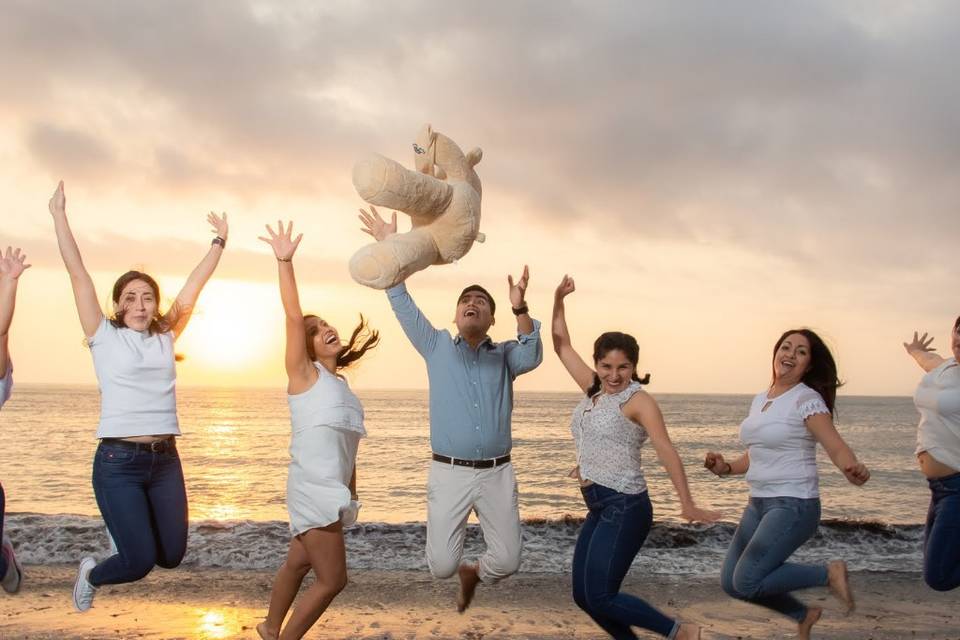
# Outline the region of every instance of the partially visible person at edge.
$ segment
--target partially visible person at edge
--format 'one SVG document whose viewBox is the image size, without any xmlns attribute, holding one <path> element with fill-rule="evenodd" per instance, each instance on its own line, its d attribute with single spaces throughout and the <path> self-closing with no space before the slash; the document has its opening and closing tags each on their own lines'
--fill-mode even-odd
<svg viewBox="0 0 960 640">
<path fill-rule="evenodd" d="M 912 342 L 903 344 L 906 350 L 926 373 L 921 380 L 913 397 L 921 418 L 918 426 L 916 454 L 922 471 L 928 480 L 931 496 L 925 528 L 923 576 L 928 586 L 937 591 L 948 591 L 960 587 L 960 366 L 960 316 L 951 329 L 951 346 L 953 357 L 944 358 L 935 353 L 931 345 L 933 339 L 914 333 Z"/>
<path fill-rule="evenodd" d="M 73 592 L 74 607 L 81 612 L 89 610 L 99 586 L 134 582 L 146 576 L 154 567 L 177 568 L 186 552 L 188 525 L 187 495 L 175 438 L 180 435 L 175 396 L 175 365 L 174 342 L 184 332 L 202 289 L 215 270 L 227 242 L 228 229 L 227 216 L 210 213 L 207 218 L 215 235 L 208 252 L 190 275 L 166 314 L 160 311 L 160 289 L 153 277 L 135 270 L 120 275 L 112 289 L 113 315 L 107 318 L 101 310 L 92 279 L 86 269 L 66 216 L 64 186 L 62 180 L 49 202 L 60 252 L 69 275 L 82 329 L 90 349 L 101 394 L 100 420 L 96 436 L 100 439 L 94 458 L 92 479 L 95 496 L 115 553 L 99 562 L 88 556 L 81 560 Z"/>
<path fill-rule="evenodd" d="M 433 576 L 443 579 L 457 573 L 461 584 L 456 604 L 461 613 L 469 606 L 478 583 L 493 584 L 519 570 L 522 540 L 516 478 L 510 458 L 512 444 L 511 423 L 514 378 L 536 368 L 543 360 L 538 321 L 531 319 L 524 299 L 530 273 L 526 265 L 518 282 L 508 275 L 509 298 L 517 323 L 517 340 L 495 343 L 487 333 L 495 321 L 495 301 L 486 289 L 474 283 L 458 294 L 454 319 L 458 335 L 434 328 L 417 307 L 403 283 L 386 290 L 387 296 L 401 327 L 427 365 L 430 393 L 430 435 L 432 462 L 429 470 L 426 557 Z M 461 564 L 466 523 L 471 510 L 477 514 L 486 545 L 486 552 L 475 562 Z M 360 211 L 364 231 L 380 241 L 396 231 L 396 213 L 387 224 L 372 206 L 370 212 Z"/>
<path fill-rule="evenodd" d="M 683 464 L 672 443 L 656 400 L 643 390 L 637 373 L 639 345 L 633 336 L 619 332 L 602 333 L 594 343 L 592 369 L 573 348 L 565 316 L 565 298 L 576 290 L 573 278 L 565 275 L 555 292 L 551 331 L 554 349 L 569 374 L 585 395 L 573 412 L 571 428 L 577 451 L 577 466 L 573 474 L 578 479 L 588 513 L 575 546 L 572 570 L 573 596 L 577 605 L 614 639 L 632 639 L 638 637 L 630 627 L 640 627 L 667 638 L 684 640 L 700 638 L 700 626 L 671 618 L 638 597 L 620 591 L 623 580 L 650 531 L 653 520 L 653 512 L 641 463 L 641 449 L 649 438 L 680 499 L 682 517 L 690 521 L 714 522 L 721 514 L 696 507 L 690 492 Z"/>
<path fill-rule="evenodd" d="M 849 613 L 854 609 L 854 598 L 848 582 L 847 567 L 843 559 L 815 565 L 787 562 L 791 555 L 817 532 L 821 510 L 816 458 L 818 441 L 850 483 L 860 486 L 870 478 L 869 473 L 837 431 L 833 421 L 837 388 L 841 385 L 834 358 L 822 339 L 808 328 L 784 331 L 773 348 L 772 385 L 754 398 L 747 418 L 741 424 L 739 437 L 748 450 L 729 463 L 719 452 L 706 453 L 705 467 L 720 477 L 745 474 L 751 495 L 727 553 L 721 572 L 721 586 L 730 596 L 769 608 L 796 621 L 800 640 L 810 639 L 812 627 L 822 616 L 822 608 L 809 607 L 792 595 L 795 590 L 827 585 Z"/>
<path fill-rule="evenodd" d="M 380 340 L 377 332 L 369 330 L 363 317 L 345 346 L 336 329 L 318 316 L 302 313 L 292 259 L 303 236 L 292 237 L 292 221 L 285 227 L 279 220 L 277 232 L 267 226 L 268 237 L 261 237 L 273 250 L 278 266 L 280 295 L 285 315 L 285 365 L 292 430 L 286 500 L 290 519 L 291 538 L 286 559 L 275 576 L 267 617 L 256 627 L 260 637 L 266 640 L 291 640 L 303 637 L 348 582 L 343 527 L 355 523 L 358 510 L 355 462 L 360 439 L 365 436 L 363 407 L 340 372 L 358 360 Z M 306 575 L 312 569 L 317 579 L 300 598 L 288 621 L 283 623 Z"/>
<path fill-rule="evenodd" d="M 9 351 L 9 333 L 14 312 L 19 277 L 30 265 L 25 263 L 26 255 L 21 253 L 20 248 L 14 249 L 8 246 L 5 253 L 0 253 L 0 409 L 11 396 L 13 384 L 12 372 L 13 366 Z M 19 591 L 23 576 L 22 568 L 17 559 L 11 539 L 4 532 L 5 495 L 2 483 L 0 483 L 0 538 L 2 542 L 0 549 L 0 586 L 8 593 L 13 594 Z"/>
</svg>

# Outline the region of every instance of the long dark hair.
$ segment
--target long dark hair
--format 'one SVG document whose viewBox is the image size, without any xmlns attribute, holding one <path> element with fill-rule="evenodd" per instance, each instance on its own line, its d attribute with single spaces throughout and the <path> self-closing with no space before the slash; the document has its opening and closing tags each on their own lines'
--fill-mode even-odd
<svg viewBox="0 0 960 640">
<path fill-rule="evenodd" d="M 361 313 L 359 324 L 355 327 L 347 344 L 340 352 L 337 357 L 335 367 L 338 370 L 348 367 L 360 359 L 371 349 L 378 345 L 380 337 L 378 331 L 370 329 L 366 320 Z M 306 349 L 309 359 L 314 362 L 317 358 L 313 343 L 314 333 L 307 331 L 305 336 Z M 312 314 L 304 314 L 304 323 L 311 319 L 321 320 L 319 316 Z"/>
<path fill-rule="evenodd" d="M 112 290 L 112 298 L 114 305 L 118 305 L 123 290 L 131 281 L 141 280 L 149 286 L 157 302 L 157 308 L 148 328 L 148 334 L 163 333 L 169 330 L 171 325 L 160 312 L 159 308 L 160 300 L 160 290 L 156 281 L 148 274 L 135 270 L 131 270 L 120 276 L 116 281 Z M 126 309 L 121 309 L 112 314 L 108 319 L 115 328 L 122 328 L 126 326 L 123 319 Z"/>
<path fill-rule="evenodd" d="M 775 366 L 777 352 L 784 341 L 789 335 L 796 334 L 803 335 L 808 341 L 810 345 L 810 367 L 805 373 L 801 381 L 816 391 L 821 395 L 832 415 L 835 415 L 835 405 L 837 389 L 844 384 L 839 378 L 836 363 L 830 350 L 822 339 L 812 330 L 805 328 L 789 330 L 783 333 L 774 346 L 772 363 L 773 379 L 775 379 Z"/>
<path fill-rule="evenodd" d="M 638 377 L 636 369 L 639 357 L 639 345 L 633 336 L 620 332 L 605 332 L 594 341 L 593 359 L 595 368 L 599 361 L 610 352 L 617 350 L 621 351 L 634 366 L 634 370 L 631 379 L 642 384 L 648 384 L 650 380 L 650 373 L 645 374 L 642 379 Z M 590 398 L 600 390 L 601 380 L 595 371 L 593 384 L 585 393 Z"/>
</svg>

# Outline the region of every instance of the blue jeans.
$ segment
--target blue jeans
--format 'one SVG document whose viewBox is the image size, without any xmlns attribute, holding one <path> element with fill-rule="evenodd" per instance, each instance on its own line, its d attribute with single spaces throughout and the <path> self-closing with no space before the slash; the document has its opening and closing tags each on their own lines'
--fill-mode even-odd
<svg viewBox="0 0 960 640">
<path fill-rule="evenodd" d="M 173 568 L 179 565 L 186 551 L 188 524 L 187 500 L 180 460 L 174 443 L 164 451 L 151 451 L 149 445 L 128 443 L 120 444 L 102 440 L 96 451 L 93 472 L 93 487 L 100 511 L 119 552 L 100 563 L 90 572 L 89 581 L 95 586 L 132 582 L 145 577 L 156 564 L 165 568 Z"/>
<path fill-rule="evenodd" d="M 929 586 L 938 591 L 948 591 L 960 586 L 960 472 L 942 478 L 928 480 L 931 496 L 925 531 L 924 554 L 924 579 Z"/>
<path fill-rule="evenodd" d="M 4 522 L 5 508 L 5 495 L 2 484 L 0 482 L 0 540 L 2 540 Z M 2 578 L 6 573 L 8 567 L 6 557 L 0 552 L 0 578 Z"/>
<path fill-rule="evenodd" d="M 816 533 L 819 524 L 821 508 L 819 498 L 807 499 L 787 497 L 757 498 L 751 497 L 726 555 L 721 573 L 721 586 L 726 593 L 736 598 L 769 608 L 801 622 L 807 614 L 807 607 L 789 593 L 795 590 L 828 585 L 828 574 L 826 565 L 806 565 L 785 562 L 793 553 Z"/>
<path fill-rule="evenodd" d="M 573 596 L 576 604 L 614 639 L 633 639 L 638 637 L 629 627 L 636 626 L 653 631 L 665 637 L 673 638 L 680 627 L 676 622 L 637 597 L 619 592 L 621 584 L 650 530 L 653 518 L 652 506 L 647 493 L 635 494 L 624 494 L 598 484 L 580 488 L 589 511 L 576 543 L 572 568 Z"/>
</svg>

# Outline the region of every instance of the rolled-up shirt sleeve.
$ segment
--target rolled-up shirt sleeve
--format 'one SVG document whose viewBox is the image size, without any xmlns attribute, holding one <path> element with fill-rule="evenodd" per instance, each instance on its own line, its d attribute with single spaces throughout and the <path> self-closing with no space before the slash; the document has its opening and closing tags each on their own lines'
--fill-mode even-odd
<svg viewBox="0 0 960 640">
<path fill-rule="evenodd" d="M 408 292 L 403 282 L 386 290 L 391 307 L 401 326 L 411 343 L 420 354 L 425 358 L 432 352 L 436 345 L 439 332 L 426 318 L 417 306 Z"/>
<path fill-rule="evenodd" d="M 521 375 L 534 369 L 542 363 L 543 355 L 543 350 L 540 332 L 541 322 L 533 319 L 534 328 L 532 332 L 527 334 L 519 334 L 516 342 L 511 342 L 505 345 L 507 362 L 510 372 L 513 377 Z"/>
</svg>

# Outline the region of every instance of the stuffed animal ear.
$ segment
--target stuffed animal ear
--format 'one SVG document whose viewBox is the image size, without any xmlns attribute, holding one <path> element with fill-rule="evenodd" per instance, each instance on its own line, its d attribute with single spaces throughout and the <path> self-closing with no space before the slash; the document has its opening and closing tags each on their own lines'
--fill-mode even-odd
<svg viewBox="0 0 960 640">
<path fill-rule="evenodd" d="M 482 151 L 479 147 L 475 147 L 467 153 L 466 157 L 466 161 L 469 166 L 473 167 L 481 161 L 482 157 Z"/>
</svg>

